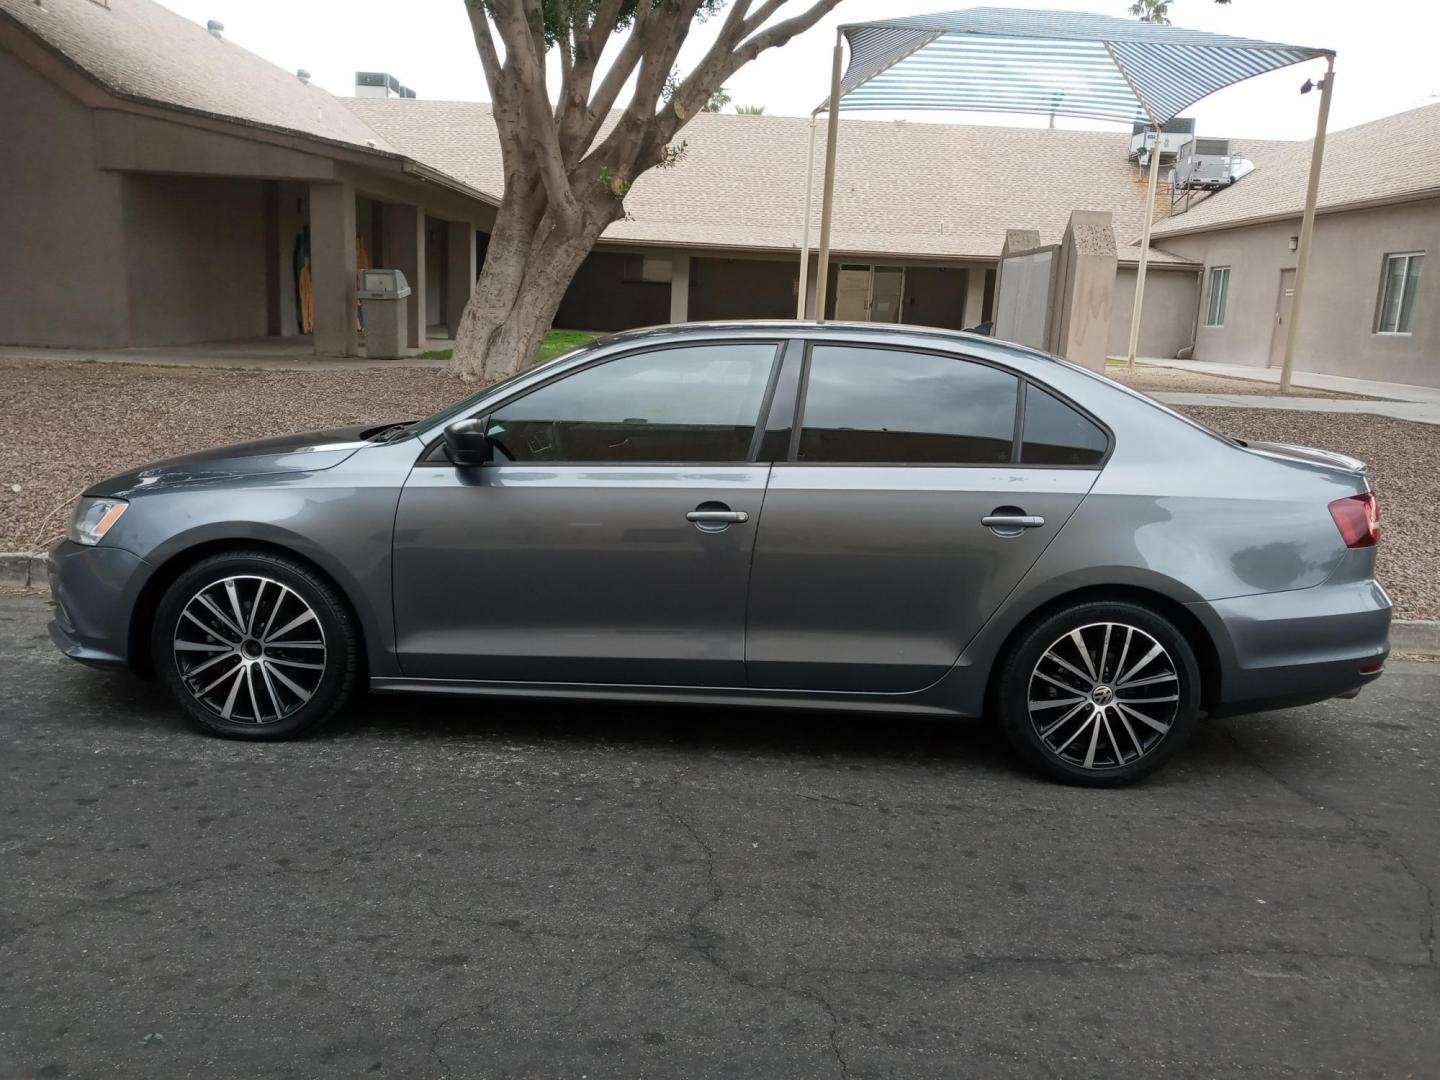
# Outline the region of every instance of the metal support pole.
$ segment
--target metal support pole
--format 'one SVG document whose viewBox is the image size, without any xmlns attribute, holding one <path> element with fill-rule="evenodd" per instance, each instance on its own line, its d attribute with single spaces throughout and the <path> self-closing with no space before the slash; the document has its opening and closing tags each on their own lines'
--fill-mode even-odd
<svg viewBox="0 0 1440 1080">
<path fill-rule="evenodd" d="M 1302 301 L 1311 249 L 1320 177 L 1334 78 L 1334 54 L 1329 54 L 1318 111 L 1316 135 L 1314 139 L 1305 205 L 1298 247 L 1296 272 L 1289 324 L 1287 328 L 1285 349 L 1280 381 L 1280 393 L 1289 393 L 1293 371 L 1294 356 L 1302 308 Z"/>
<path fill-rule="evenodd" d="M 827 301 L 829 263 L 839 106 L 843 53 L 843 35 L 838 29 L 833 58 L 830 98 L 828 102 L 827 137 L 817 273 L 816 321 L 824 322 Z"/>
<path fill-rule="evenodd" d="M 1127 359 L 1129 368 L 1134 369 L 1141 326 L 1151 232 L 1158 181 L 1159 160 L 1161 155 L 1161 128 L 1158 124 L 1153 127 L 1155 140 L 1150 156 L 1144 217 L 1133 303 Z"/>
<path fill-rule="evenodd" d="M 804 320 L 806 316 L 806 304 L 808 284 L 811 215 L 815 150 L 817 126 L 816 116 L 812 115 L 810 122 L 809 147 L 806 174 L 806 189 L 805 194 L 798 285 L 796 320 Z"/>
</svg>

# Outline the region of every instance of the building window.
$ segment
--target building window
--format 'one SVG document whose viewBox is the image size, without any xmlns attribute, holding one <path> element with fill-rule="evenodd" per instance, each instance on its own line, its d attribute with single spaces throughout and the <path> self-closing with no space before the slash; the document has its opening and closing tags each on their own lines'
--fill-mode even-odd
<svg viewBox="0 0 1440 1080">
<path fill-rule="evenodd" d="M 1215 267 L 1210 270 L 1210 285 L 1206 319 L 1206 326 L 1217 327 L 1224 325 L 1228 298 L 1228 286 L 1230 275 L 1230 267 Z"/>
<path fill-rule="evenodd" d="M 636 256 L 625 256 L 623 266 L 623 281 L 630 283 L 670 283 L 672 275 L 672 264 L 669 257 Z"/>
<path fill-rule="evenodd" d="M 1418 289 L 1423 269 L 1424 253 L 1399 253 L 1386 255 L 1382 275 L 1380 300 L 1376 323 L 1376 332 L 1383 334 L 1408 334 L 1412 332 Z"/>
</svg>

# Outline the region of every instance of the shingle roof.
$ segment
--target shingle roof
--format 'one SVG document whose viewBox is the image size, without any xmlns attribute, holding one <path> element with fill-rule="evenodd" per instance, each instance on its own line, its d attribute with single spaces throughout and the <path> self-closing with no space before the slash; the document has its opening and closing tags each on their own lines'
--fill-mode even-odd
<svg viewBox="0 0 1440 1080">
<path fill-rule="evenodd" d="M 1440 104 L 1430 105 L 1327 135 L 1317 207 L 1322 211 L 1362 203 L 1372 203 L 1440 193 Z M 1154 236 L 1161 237 L 1234 226 L 1250 221 L 1299 216 L 1303 211 L 1312 147 L 1311 141 L 1291 145 L 1267 160 L 1257 161 L 1256 171 L 1188 212 L 1155 227 Z"/>
<path fill-rule="evenodd" d="M 108 5 L 94 0 L 45 0 L 43 7 L 31 0 L 0 0 L 0 12 L 18 22 L 115 95 L 178 109 L 296 132 L 328 141 L 366 147 L 369 139 L 382 151 L 394 150 L 338 98 L 232 43 L 215 37 L 201 26 L 149 0 L 108 0 Z"/>
<path fill-rule="evenodd" d="M 848 120 L 840 123 L 833 248 L 838 254 L 993 259 L 999 255 L 1007 228 L 1037 228 L 1046 244 L 1060 241 L 1071 209 L 1109 210 L 1112 214 L 1123 260 L 1137 256 L 1129 242 L 1140 233 L 1144 196 L 1143 175 L 1126 157 L 1129 136 L 1122 133 Z M 605 240 L 683 246 L 790 250 L 798 248 L 810 123 L 802 118 L 701 113 L 681 131 L 686 150 L 677 165 L 641 174 L 626 199 L 628 217 L 606 230 Z M 488 104 L 413 99 L 355 99 L 350 107 L 401 150 L 497 197 L 504 183 L 499 150 Z M 817 171 L 811 244 L 818 241 L 820 179 Z M 1189 261 L 1158 250 L 1151 257 L 1160 264 Z M 822 125 L 817 140 L 817 163 L 823 160 L 825 133 Z"/>
</svg>

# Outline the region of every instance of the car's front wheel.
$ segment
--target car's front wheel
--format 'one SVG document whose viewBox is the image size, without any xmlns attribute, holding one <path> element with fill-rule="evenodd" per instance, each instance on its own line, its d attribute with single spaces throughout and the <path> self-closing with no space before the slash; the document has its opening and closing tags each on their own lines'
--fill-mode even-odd
<svg viewBox="0 0 1440 1080">
<path fill-rule="evenodd" d="M 340 709 L 352 694 L 360 664 L 360 640 L 353 615 L 332 584 L 303 563 L 268 551 L 239 551 L 207 557 L 178 575 L 157 607 L 151 650 L 159 673 L 190 718 L 208 732 L 236 739 L 276 740 L 305 736 Z"/>
<path fill-rule="evenodd" d="M 1132 602 L 1082 602 L 1054 613 L 1023 632 L 1002 662 L 998 688 L 1000 719 L 1009 741 L 1028 762 L 1056 779 L 1084 786 L 1118 786 L 1151 773 L 1182 748 L 1199 722 L 1200 676 L 1192 647 L 1171 620 Z"/>
</svg>

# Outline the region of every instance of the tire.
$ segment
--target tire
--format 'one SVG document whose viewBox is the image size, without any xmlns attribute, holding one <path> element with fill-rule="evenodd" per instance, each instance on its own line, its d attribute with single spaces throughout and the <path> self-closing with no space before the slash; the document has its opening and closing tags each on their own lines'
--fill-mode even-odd
<svg viewBox="0 0 1440 1080">
<path fill-rule="evenodd" d="M 361 665 L 360 633 L 354 616 L 336 587 L 303 562 L 270 552 L 240 550 L 209 556 L 181 573 L 163 595 L 152 629 L 152 654 L 157 672 L 192 722 L 208 733 L 228 738 L 274 742 L 309 735 L 344 706 L 354 692 Z"/>
<path fill-rule="evenodd" d="M 1010 743 L 1027 763 L 1053 779 L 1085 787 L 1113 787 L 1130 783 L 1157 770 L 1187 743 L 1199 722 L 1201 692 L 1199 668 L 1189 642 L 1172 622 L 1150 609 L 1130 602 L 1081 602 L 1050 615 L 1022 632 L 1001 662 L 997 699 L 1000 723 Z"/>
</svg>

